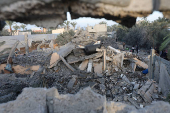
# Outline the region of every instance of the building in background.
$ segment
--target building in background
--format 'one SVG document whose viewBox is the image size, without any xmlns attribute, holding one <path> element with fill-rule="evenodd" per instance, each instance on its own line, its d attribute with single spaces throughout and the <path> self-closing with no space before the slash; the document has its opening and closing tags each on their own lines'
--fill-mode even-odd
<svg viewBox="0 0 170 113">
<path fill-rule="evenodd" d="M 59 28 L 61 29 L 52 30 L 52 34 L 59 34 L 64 32 L 66 30 L 63 28 Z"/>
<path fill-rule="evenodd" d="M 97 24 L 93 27 L 91 26 L 87 26 L 87 30 L 90 35 L 99 35 L 97 36 L 102 35 L 107 35 L 107 25 L 105 24 Z"/>
<path fill-rule="evenodd" d="M 43 32 L 46 33 L 47 31 L 47 29 L 45 28 L 43 28 Z"/>
<path fill-rule="evenodd" d="M 32 28 L 31 31 L 34 32 L 43 32 L 43 30 L 44 29 L 40 28 L 36 27 L 38 28 Z"/>
</svg>

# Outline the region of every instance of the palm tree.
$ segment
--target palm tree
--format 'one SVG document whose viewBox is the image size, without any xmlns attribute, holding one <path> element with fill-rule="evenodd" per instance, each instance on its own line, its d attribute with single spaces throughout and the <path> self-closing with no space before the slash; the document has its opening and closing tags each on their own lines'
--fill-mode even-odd
<svg viewBox="0 0 170 113">
<path fill-rule="evenodd" d="M 75 27 L 77 23 L 75 22 L 71 22 L 71 24 L 74 28 L 75 31 Z"/>
<path fill-rule="evenodd" d="M 15 26 L 12 27 L 15 29 L 16 33 L 19 28 L 20 30 L 20 28 L 16 23 Z"/>
<path fill-rule="evenodd" d="M 27 27 L 25 26 L 27 25 L 23 24 L 20 26 L 23 30 L 24 32 L 24 29 Z"/>
<path fill-rule="evenodd" d="M 12 21 L 6 21 L 7 26 L 9 26 L 10 30 L 10 35 L 12 35 L 12 26 L 14 22 Z"/>
<path fill-rule="evenodd" d="M 68 31 L 70 23 L 70 21 L 65 21 L 64 23 L 67 29 L 67 31 Z"/>
<path fill-rule="evenodd" d="M 168 34 L 165 38 L 164 36 L 164 40 L 159 49 L 161 51 L 166 48 L 168 48 L 168 56 L 167 54 L 169 60 L 170 58 L 170 44 L 169 46 L 170 42 L 170 34 Z"/>
<path fill-rule="evenodd" d="M 107 24 L 107 22 L 103 21 L 102 21 L 98 24 Z"/>
</svg>

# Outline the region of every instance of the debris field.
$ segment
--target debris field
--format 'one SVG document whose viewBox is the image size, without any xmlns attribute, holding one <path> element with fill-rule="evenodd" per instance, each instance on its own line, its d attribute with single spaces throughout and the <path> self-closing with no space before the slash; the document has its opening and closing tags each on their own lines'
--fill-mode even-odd
<svg viewBox="0 0 170 113">
<path fill-rule="evenodd" d="M 0 72 L 1 70 L 0 79 L 0 103 L 9 102 L 7 101 L 15 100 L 17 96 L 21 93 L 23 88 L 28 87 L 45 87 L 49 88 L 54 87 L 57 89 L 60 94 L 76 94 L 79 90 L 84 88 L 89 87 L 95 92 L 105 96 L 108 101 L 122 102 L 133 105 L 137 108 L 142 108 L 148 105 L 155 100 L 164 100 L 160 89 L 155 81 L 148 79 L 148 75 L 141 72 L 148 68 L 147 62 L 144 62 L 141 57 L 136 54 L 123 50 L 122 45 L 119 44 L 112 39 L 110 43 L 108 39 L 100 40 L 88 35 L 86 31 L 79 30 L 72 38 L 72 41 L 64 45 L 60 46 L 53 40 L 37 44 L 37 47 L 33 47 L 34 50 L 29 51 L 31 47 L 28 47 L 26 42 L 25 52 L 21 52 L 15 48 L 17 47 L 12 48 L 11 51 L 6 59 L 1 59 Z M 49 44 L 49 46 L 42 46 L 45 45 Z M 13 46 L 17 46 L 17 43 Z"/>
</svg>

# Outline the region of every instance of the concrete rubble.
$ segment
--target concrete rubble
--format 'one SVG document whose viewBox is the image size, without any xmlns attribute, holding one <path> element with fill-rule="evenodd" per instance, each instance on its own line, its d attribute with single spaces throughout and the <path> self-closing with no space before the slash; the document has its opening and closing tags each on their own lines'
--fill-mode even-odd
<svg viewBox="0 0 170 113">
<path fill-rule="evenodd" d="M 143 108 L 138 109 L 131 105 L 126 104 L 124 103 L 111 101 L 107 101 L 105 96 L 103 96 L 92 91 L 90 87 L 84 88 L 86 89 L 81 90 L 76 94 L 59 94 L 58 90 L 53 87 L 53 88 L 48 89 L 44 88 L 27 88 L 23 89 L 23 92 L 19 95 L 15 101 L 11 101 L 7 103 L 1 104 L 0 105 L 0 113 L 81 113 L 116 113 L 120 112 L 137 113 L 149 113 L 147 112 L 161 113 L 162 111 L 165 113 L 169 113 L 170 108 L 170 104 L 166 102 L 160 101 L 155 102 L 157 101 L 152 102 L 152 104 L 147 106 Z"/>
<path fill-rule="evenodd" d="M 169 19 L 170 17 L 170 6 L 168 5 L 170 2 L 169 0 L 121 0 L 121 2 L 118 0 L 72 0 L 74 1 L 67 0 L 61 1 L 63 0 L 35 0 L 37 1 L 29 0 L 24 1 L 18 0 L 12 0 L 4 1 L 6 0 L 1 0 L 0 3 L 0 20 L 10 20 L 19 22 L 27 24 L 34 24 L 41 27 L 47 27 L 45 28 L 56 27 L 60 24 L 64 22 L 67 18 L 66 14 L 69 10 L 72 19 L 76 19 L 80 17 L 81 17 L 104 18 L 115 21 L 119 23 L 128 27 L 132 27 L 136 22 L 136 18 L 139 17 L 146 17 L 154 11 L 160 11 L 163 13 L 164 17 Z M 43 9 L 45 10 L 40 10 Z"/>
<path fill-rule="evenodd" d="M 29 108 L 24 106 L 30 105 L 31 112 L 37 112 L 46 113 L 48 110 L 50 113 L 71 112 L 87 112 L 116 112 L 120 111 L 137 112 L 146 112 L 149 110 L 148 106 L 156 106 L 158 103 L 165 104 L 165 107 L 170 105 L 164 102 L 160 102 L 165 100 L 161 91 L 158 91 L 159 88 L 156 82 L 148 78 L 148 74 L 143 74 L 139 69 L 143 70 L 148 68 L 148 65 L 137 55 L 127 51 L 121 51 L 118 47 L 116 48 L 110 46 L 105 42 L 91 36 L 89 37 L 85 31 L 80 30 L 75 35 L 71 42 L 65 45 L 56 47 L 59 49 L 51 48 L 48 46 L 27 53 L 27 55 L 21 53 L 17 50 L 7 61 L 12 65 L 12 71 L 6 70 L 6 63 L 0 64 L 0 103 L 5 103 L 0 105 L 0 110 L 5 113 L 8 111 L 16 113 L 24 111 L 29 113 Z M 45 96 L 48 91 L 55 92 L 55 98 L 53 94 L 49 93 L 50 96 Z M 20 71 L 16 71 L 15 66 L 19 66 Z M 43 87 L 49 88 L 56 87 L 53 89 L 43 89 Z M 151 105 L 152 101 L 156 101 L 155 104 Z M 33 88 L 28 88 L 21 90 L 26 87 L 35 87 Z M 8 110 L 9 105 L 13 106 Z M 114 108 L 120 105 L 123 107 Z M 24 104 L 20 103 L 23 99 Z M 50 44 L 51 44 L 51 41 L 46 41 Z M 8 102 L 12 100 L 16 101 Z"/>
</svg>

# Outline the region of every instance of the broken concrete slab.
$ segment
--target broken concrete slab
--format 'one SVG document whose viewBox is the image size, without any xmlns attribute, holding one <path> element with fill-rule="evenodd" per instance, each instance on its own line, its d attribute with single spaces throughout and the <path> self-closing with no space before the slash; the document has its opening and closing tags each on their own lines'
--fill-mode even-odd
<svg viewBox="0 0 170 113">
<path fill-rule="evenodd" d="M 73 52 L 75 56 L 80 56 L 85 55 L 84 49 L 81 48 L 77 48 L 73 50 Z"/>
<path fill-rule="evenodd" d="M 133 99 L 128 97 L 128 101 L 138 109 L 140 109 L 140 107 Z"/>
<path fill-rule="evenodd" d="M 55 66 L 56 66 L 57 63 L 61 60 L 59 56 L 60 54 L 60 56 L 65 57 L 69 54 L 70 54 L 73 49 L 75 48 L 75 44 L 71 43 L 67 43 L 67 44 L 61 47 L 60 48 L 58 52 L 54 54 L 51 58 L 50 64 L 52 64 L 48 67 L 51 68 Z"/>
<path fill-rule="evenodd" d="M 138 94 L 142 95 L 141 96 L 145 101 L 146 102 L 151 103 L 153 99 L 151 98 L 153 97 L 151 97 L 154 92 L 154 91 L 156 88 L 155 83 L 151 82 L 153 81 L 148 80 L 145 84 L 146 85 L 144 85 L 138 90 Z"/>
<path fill-rule="evenodd" d="M 145 63 L 141 61 L 136 58 L 133 58 L 134 61 L 135 59 L 135 63 L 139 66 L 145 69 L 148 69 L 148 65 Z"/>
<path fill-rule="evenodd" d="M 113 57 L 113 61 L 112 61 L 115 66 L 122 67 L 123 66 L 124 54 L 125 53 L 121 53 L 119 54 L 118 54 L 114 56 Z"/>
<path fill-rule="evenodd" d="M 108 48 L 118 54 L 121 53 L 120 50 L 114 48 L 110 46 L 108 46 Z"/>
<path fill-rule="evenodd" d="M 93 63 L 94 71 L 95 73 L 100 74 L 102 73 L 103 62 L 99 62 L 101 63 Z"/>
<path fill-rule="evenodd" d="M 79 66 L 80 71 L 81 70 L 85 70 L 87 67 L 89 60 L 84 60 Z"/>
<path fill-rule="evenodd" d="M 95 58 L 94 59 L 99 57 L 102 56 L 102 53 L 96 53 L 91 55 L 86 56 L 78 57 L 72 55 L 68 56 L 67 61 L 69 64 L 70 64 L 82 61 L 89 59 Z"/>
<path fill-rule="evenodd" d="M 49 69 L 50 67 L 51 69 L 60 58 L 58 53 L 53 53 L 51 57 Z"/>
</svg>

